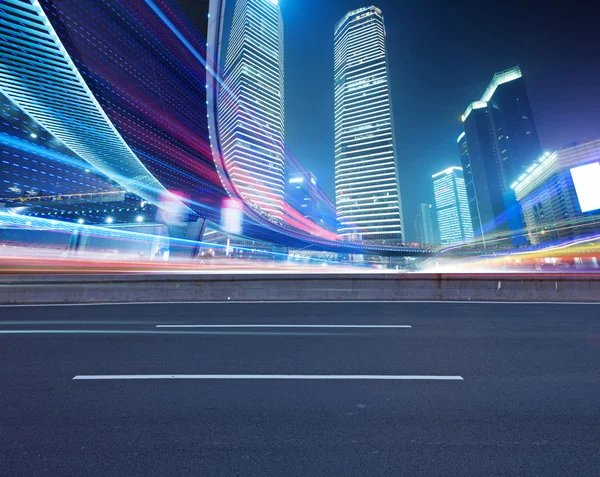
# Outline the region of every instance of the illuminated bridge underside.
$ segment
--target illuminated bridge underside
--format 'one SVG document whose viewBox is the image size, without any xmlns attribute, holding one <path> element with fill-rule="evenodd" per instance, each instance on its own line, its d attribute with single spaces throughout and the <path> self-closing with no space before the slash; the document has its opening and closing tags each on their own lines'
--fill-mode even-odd
<svg viewBox="0 0 600 477">
<path fill-rule="evenodd" d="M 159 204 L 160 199 L 167 191 L 155 177 L 150 173 L 133 152 L 111 122 L 86 84 L 61 42 L 37 0 L 1 0 L 0 9 L 0 91 L 32 118 L 74 152 L 104 174 L 122 185 L 129 191 L 154 204 Z"/>
</svg>

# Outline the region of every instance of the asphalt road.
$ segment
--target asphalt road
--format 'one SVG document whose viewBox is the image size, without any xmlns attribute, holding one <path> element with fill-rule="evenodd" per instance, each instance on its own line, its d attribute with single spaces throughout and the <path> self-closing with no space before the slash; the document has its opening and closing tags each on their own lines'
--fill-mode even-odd
<svg viewBox="0 0 600 477">
<path fill-rule="evenodd" d="M 220 304 L 0 307 L 0 476 L 145 476 L 445 476 L 600 476 L 600 305 L 322 303 L 245 304 Z M 193 328 L 155 327 L 159 325 L 201 325 Z"/>
</svg>

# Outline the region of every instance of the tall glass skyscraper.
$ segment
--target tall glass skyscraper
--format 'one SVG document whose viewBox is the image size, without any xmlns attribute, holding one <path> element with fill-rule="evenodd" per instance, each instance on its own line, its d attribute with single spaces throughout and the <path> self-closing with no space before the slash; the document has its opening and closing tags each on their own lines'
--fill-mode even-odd
<svg viewBox="0 0 600 477">
<path fill-rule="evenodd" d="M 495 74 L 480 100 L 470 104 L 463 116 L 464 135 L 459 138 L 459 150 L 466 180 L 475 234 L 483 240 L 484 245 L 491 240 L 496 244 L 524 244 L 522 216 L 513 192 L 510 186 L 522 176 L 530 165 L 542 155 L 542 151 L 524 81 L 519 66 Z"/>
<path fill-rule="evenodd" d="M 459 167 L 451 167 L 432 176 L 440 234 L 440 240 L 442 245 L 449 245 L 461 243 L 471 240 L 473 237 L 473 231 L 467 195 L 463 173 L 463 169 Z"/>
<path fill-rule="evenodd" d="M 226 75 L 219 99 L 219 116 L 223 155 L 227 171 L 238 191 L 256 210 L 274 217 L 282 217 L 285 181 L 284 176 L 284 50 L 282 18 L 277 0 L 237 0 L 235 8 L 225 64 Z"/>
<path fill-rule="evenodd" d="M 392 108 L 385 39 L 386 34 L 382 11 L 374 6 L 350 12 L 335 27 L 335 154 L 336 203 L 338 212 L 339 235 L 346 237 L 360 235 L 364 241 L 399 243 L 403 241 L 402 212 L 397 170 Z"/>
</svg>

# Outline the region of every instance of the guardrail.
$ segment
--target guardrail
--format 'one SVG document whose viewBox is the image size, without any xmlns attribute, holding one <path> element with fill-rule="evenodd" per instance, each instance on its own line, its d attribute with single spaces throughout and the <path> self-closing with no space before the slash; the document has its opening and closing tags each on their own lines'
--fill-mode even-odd
<svg viewBox="0 0 600 477">
<path fill-rule="evenodd" d="M 389 274 L 286 274 L 278 273 L 256 274 L 233 274 L 226 272 L 222 274 L 159 274 L 111 275 L 48 275 L 6 276 L 0 277 L 0 304 L 51 304 L 181 302 L 236 301 L 415 301 L 487 301 L 522 302 L 600 302 L 600 275 L 575 274 L 517 275 Z"/>
</svg>

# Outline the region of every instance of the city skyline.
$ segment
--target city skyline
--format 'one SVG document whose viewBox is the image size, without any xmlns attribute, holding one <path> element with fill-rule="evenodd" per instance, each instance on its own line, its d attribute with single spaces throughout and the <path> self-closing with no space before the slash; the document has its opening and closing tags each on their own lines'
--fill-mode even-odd
<svg viewBox="0 0 600 477">
<path fill-rule="evenodd" d="M 301 477 L 594 476 L 600 459 L 600 155 L 599 76 L 597 18 L 573 2 L 549 16 L 554 7 L 539 0 L 380 2 L 375 7 L 355 0 L 0 0 L 0 333 L 1 365 L 0 477 L 145 477 L 196 476 Z"/>
<path fill-rule="evenodd" d="M 600 64 L 579 62 L 578 58 L 594 52 L 592 15 L 584 5 L 573 10 L 567 19 L 555 5 L 545 5 L 541 15 L 535 2 L 524 3 L 513 1 L 499 5 L 465 1 L 455 4 L 434 1 L 425 9 L 405 5 L 400 8 L 394 0 L 381 0 L 375 4 L 384 11 L 389 42 L 390 72 L 396 110 L 406 112 L 395 117 L 400 152 L 405 159 L 400 183 L 407 224 L 412 222 L 419 202 L 433 202 L 432 193 L 423 194 L 432 174 L 456 161 L 456 138 L 461 130 L 461 117 L 467 104 L 482 93 L 494 72 L 519 64 L 526 79 L 543 149 L 553 151 L 570 142 L 594 139 L 600 123 L 595 111 L 600 105 L 600 85 L 592 79 L 600 76 Z M 312 170 L 320 179 L 320 184 L 330 198 L 334 199 L 334 178 L 328 165 L 333 162 L 333 89 L 328 75 L 333 73 L 333 53 L 323 46 L 333 43 L 332 26 L 350 9 L 368 6 L 370 2 L 351 0 L 331 0 L 326 5 L 316 0 L 295 1 L 281 0 L 279 4 L 286 24 L 286 112 L 287 118 L 286 141 L 289 148 L 299 159 L 307 170 Z M 178 0 L 192 17 L 199 3 L 194 0 Z M 408 240 L 415 238 L 412 228 L 407 227 Z M 474 21 L 482 15 L 491 18 L 486 22 Z M 319 15 L 312 14 L 318 8 Z"/>
<path fill-rule="evenodd" d="M 488 87 L 481 100 L 471 103 L 471 105 L 463 115 L 463 125 L 467 126 L 471 119 L 483 112 L 487 114 L 488 120 L 482 122 L 485 130 L 486 123 L 492 132 L 492 136 L 496 135 L 496 139 L 492 138 L 494 143 L 491 150 L 495 151 L 488 157 L 481 161 L 491 164 L 495 162 L 502 165 L 496 171 L 492 171 L 491 178 L 488 182 L 498 189 L 497 193 L 495 192 L 498 203 L 505 202 L 498 210 L 493 209 L 484 222 L 491 223 L 489 219 L 498 220 L 502 221 L 505 214 L 506 204 L 506 199 L 505 194 L 509 193 L 509 184 L 515 180 L 519 175 L 527 169 L 527 165 L 536 157 L 540 156 L 542 152 L 537 136 L 536 126 L 533 120 L 534 115 L 533 108 L 529 107 L 528 99 L 523 84 L 521 71 L 519 67 L 515 67 L 511 69 L 498 72 L 493 75 L 492 83 Z M 279 75 L 279 79 L 276 83 L 275 87 L 264 88 L 261 95 L 255 95 L 255 97 L 251 98 L 254 105 L 261 104 L 255 111 L 250 111 L 251 122 L 256 120 L 257 116 L 262 112 L 267 116 L 272 112 L 267 103 L 272 100 L 277 103 L 276 98 L 280 98 L 280 103 L 278 107 L 279 113 L 274 116 L 279 118 L 278 126 L 280 139 L 275 138 L 271 133 L 273 128 L 268 124 L 266 129 L 261 125 L 258 129 L 266 133 L 263 141 L 257 137 L 254 131 L 249 132 L 246 138 L 238 139 L 232 142 L 237 149 L 245 145 L 240 143 L 245 143 L 250 146 L 246 148 L 254 154 L 257 147 L 263 147 L 265 143 L 272 142 L 279 146 L 283 147 L 285 137 L 284 132 L 285 127 L 283 99 L 285 90 L 284 86 L 283 57 L 284 57 L 282 23 L 282 18 L 279 14 L 279 8 L 275 1 L 268 0 L 240 0 L 239 5 L 261 5 L 261 8 L 272 9 L 278 12 L 275 29 L 269 33 L 269 28 L 273 25 L 268 25 L 262 12 L 255 12 L 254 16 L 244 19 L 244 28 L 255 26 L 254 32 L 256 39 L 261 36 L 267 36 L 277 30 L 272 36 L 276 37 L 276 41 L 263 45 L 262 49 L 267 57 L 271 57 L 273 61 L 270 64 L 268 58 L 266 62 L 261 62 L 259 58 L 254 64 L 248 63 L 248 65 L 241 66 L 241 61 L 236 64 L 237 58 L 229 60 L 229 65 L 234 72 L 234 74 L 226 77 L 226 81 L 235 79 L 235 71 L 236 65 L 242 73 L 242 76 L 252 70 L 256 73 L 257 78 L 263 77 L 265 74 L 270 73 L 269 67 L 273 66 Z M 109 83 L 103 76 L 103 72 L 93 70 L 94 66 L 94 61 L 98 61 L 102 59 L 104 54 L 90 48 L 86 45 L 84 49 L 76 43 L 67 40 L 66 44 L 72 54 L 74 65 L 70 65 L 71 73 L 74 73 L 73 80 L 85 89 L 85 85 L 82 85 L 80 80 L 76 77 L 78 73 L 74 68 L 79 69 L 84 77 L 95 75 L 98 79 L 102 78 L 102 81 L 90 82 L 91 91 L 86 92 L 88 98 L 93 104 L 94 96 L 97 96 L 99 103 L 94 105 L 97 117 L 93 120 L 107 121 L 101 118 L 102 113 L 105 112 L 109 117 L 109 119 L 115 122 L 117 133 L 122 131 L 123 137 L 127 142 L 126 147 L 129 146 L 133 150 L 128 152 L 123 148 L 123 152 L 127 154 L 129 158 L 127 163 L 131 165 L 137 164 L 137 166 L 142 165 L 148 168 L 147 170 L 139 169 L 144 175 L 144 180 L 151 180 L 156 179 L 156 174 L 164 172 L 160 170 L 165 164 L 164 160 L 170 161 L 174 160 L 180 164 L 184 164 L 190 157 L 180 156 L 173 154 L 164 157 L 160 154 L 157 156 L 155 151 L 148 148 L 151 143 L 142 139 L 140 135 L 129 129 L 122 119 L 114 108 L 117 107 L 115 101 L 115 95 L 119 95 L 119 83 Z M 125 177 L 119 178 L 115 172 L 110 170 L 101 171 L 114 180 L 121 183 L 125 190 L 131 190 L 139 195 L 147 195 L 153 202 L 158 203 L 162 200 L 161 196 L 165 194 L 167 190 L 173 190 L 185 201 L 195 200 L 195 197 L 189 195 L 190 192 L 195 195 L 198 191 L 210 194 L 211 190 L 204 187 L 194 189 L 189 176 L 185 177 L 178 171 L 176 176 L 170 173 L 166 174 L 162 184 L 153 191 L 144 192 L 145 185 L 137 174 L 135 183 L 129 183 L 130 177 Z M 393 135 L 394 130 L 391 119 L 385 126 L 385 137 L 377 138 L 371 133 L 365 134 L 359 130 L 353 139 L 357 140 L 357 144 L 364 139 L 368 139 L 372 142 L 377 142 L 377 144 L 388 148 L 392 156 L 396 155 L 395 143 Z M 52 124 L 54 118 L 48 119 L 41 114 L 37 105 L 30 101 L 26 107 L 30 108 L 29 112 L 34 118 L 39 117 L 45 127 L 51 130 L 56 130 L 57 137 L 62 135 L 68 146 L 72 148 L 78 145 L 70 137 L 63 135 L 64 131 L 55 127 L 59 123 Z M 264 176 L 270 174 L 272 168 L 277 169 L 277 165 L 269 154 L 266 154 L 266 163 L 260 166 L 266 166 L 257 169 L 248 174 L 246 178 L 251 182 L 257 182 L 257 178 L 262 174 Z M 168 85 L 169 78 L 166 76 L 181 66 L 181 63 L 172 64 L 158 64 L 158 57 L 151 57 L 152 64 L 156 65 L 155 73 L 158 67 L 163 68 L 160 72 L 161 87 Z M 102 153 L 103 142 L 94 141 L 92 150 L 81 150 L 81 154 L 84 159 L 93 164 L 99 164 L 103 169 L 108 163 L 103 160 L 99 162 L 89 153 L 96 154 Z M 164 125 L 169 128 L 164 133 L 160 133 L 165 141 L 169 141 L 172 145 L 181 148 L 189 148 L 186 138 L 180 135 L 173 134 L 171 127 Z M 223 190 L 219 190 L 219 184 L 214 179 L 220 180 L 221 184 L 223 183 L 223 178 L 219 178 L 212 170 L 207 169 L 200 174 L 193 175 L 194 178 L 198 178 L 203 181 L 209 180 L 213 183 L 208 186 L 212 188 L 219 194 L 223 194 Z M 468 133 L 464 135 L 465 154 L 463 154 L 461 140 L 459 137 L 459 142 L 461 159 L 465 165 L 465 174 L 471 170 L 471 165 L 473 161 L 469 162 L 469 152 L 471 140 Z M 194 124 L 202 128 L 202 134 L 206 134 L 208 125 L 205 121 L 205 117 L 210 120 L 210 115 L 200 114 L 198 108 L 194 108 L 190 102 L 187 102 L 186 107 L 191 107 L 189 114 L 195 114 L 194 118 L 197 120 Z M 418 162 L 424 167 L 429 163 L 428 158 L 424 157 L 421 161 L 414 161 L 406 160 L 401 164 L 402 176 L 403 177 L 415 180 L 411 181 L 418 185 L 418 180 L 410 174 L 409 167 L 411 163 Z M 153 81 L 150 77 L 145 77 L 144 82 L 138 85 L 137 94 L 141 93 L 141 88 L 145 88 L 143 94 L 147 95 L 149 99 L 153 100 L 152 95 L 156 94 L 152 89 L 157 81 L 156 76 Z M 134 117 L 140 121 L 139 126 L 145 127 L 150 134 L 155 134 L 156 129 L 152 123 L 155 119 L 149 116 L 146 118 L 139 114 Z M 73 29 L 77 28 L 75 23 L 58 23 L 56 27 L 60 35 L 67 37 L 73 34 Z M 194 81 L 194 101 L 198 104 L 205 104 L 202 100 L 203 92 L 203 87 L 202 82 Z M 158 99 L 163 102 L 163 109 L 165 106 L 165 101 L 168 106 L 177 105 L 178 95 L 172 94 L 160 97 L 160 91 Z M 89 26 L 91 31 L 102 34 L 104 26 L 99 20 L 97 14 Z M 359 184 L 361 188 L 370 188 L 375 187 L 370 179 L 376 175 L 378 181 L 384 180 L 383 176 L 379 176 L 379 171 L 369 171 L 374 173 L 363 183 Z M 260 204 L 255 207 L 255 212 L 259 210 L 263 211 L 266 210 L 270 217 L 276 217 L 280 212 L 276 208 L 268 211 L 269 203 Z M 237 173 L 235 161 L 231 161 L 225 153 L 225 160 L 228 170 L 233 177 Z M 17 90 L 6 89 L 13 98 L 17 98 L 17 103 L 22 100 L 19 96 L 21 93 Z M 225 128 L 221 132 L 223 133 L 222 138 L 225 145 L 232 137 Z M 236 114 L 236 105 L 230 104 L 224 116 Z M 382 23 L 380 30 L 381 42 L 384 43 L 386 34 L 388 31 Z M 204 154 L 209 153 L 210 157 L 210 150 L 206 147 L 201 150 L 195 148 L 194 153 Z M 365 158 L 372 159 L 370 153 L 365 150 L 366 155 L 357 157 L 359 163 Z M 358 11 L 371 11 L 380 12 L 382 11 L 371 6 Z M 180 33 L 173 31 L 173 25 L 169 24 L 167 20 L 163 26 L 169 29 L 180 36 Z M 215 217 L 215 208 L 202 213 Z M 169 10 L 167 15 L 174 18 L 179 12 Z M 191 34 L 196 36 L 193 39 L 194 44 L 192 48 L 197 47 L 199 35 Z M 274 197 L 283 205 L 283 194 L 279 194 Z M 514 98 L 517 102 L 521 99 L 521 107 L 514 108 Z M 353 146 L 343 145 L 340 149 L 343 155 L 348 152 L 342 149 Z M 367 107 L 378 105 L 380 101 L 367 103 Z M 521 128 L 521 126 L 515 128 L 516 123 L 524 124 L 529 121 L 529 124 Z M 56 16 L 52 9 L 59 7 L 50 6 L 50 16 Z M 403 90 L 401 96 L 405 97 L 412 92 Z M 305 79 L 310 80 L 319 75 L 316 73 Z M 243 52 L 246 45 L 242 44 L 238 52 Z M 367 49 L 363 47 L 359 50 L 361 54 L 365 53 Z M 114 81 L 119 77 L 112 75 L 109 80 Z M 523 146 L 525 141 L 531 139 L 531 144 Z M 167 164 L 171 169 L 169 172 L 173 171 L 174 164 Z M 275 43 L 277 52 L 273 53 L 272 47 Z M 307 142 L 312 142 L 314 137 L 307 137 Z M 168 46 L 177 47 L 177 43 L 170 43 Z M 229 89 L 236 89 L 232 81 Z M 79 125 L 68 123 L 69 127 L 76 127 Z M 249 198 L 247 193 L 242 194 L 246 200 Z M 231 49 L 236 49 L 238 44 L 234 43 Z M 283 167 L 279 167 L 279 175 L 282 175 L 282 171 Z M 129 70 L 122 75 L 128 78 Z M 111 125 L 108 123 L 106 131 L 109 132 Z M 368 124 L 362 124 L 356 127 L 363 127 L 368 126 Z M 187 162 L 185 166 L 192 166 L 192 162 Z M 264 197 L 263 191 L 260 191 L 259 197 Z M 151 49 L 143 52 L 144 54 L 151 53 Z M 127 171 L 127 176 L 133 175 L 131 171 Z M 111 133 L 118 140 L 118 136 L 115 136 L 114 129 Z M 160 147 L 160 143 L 156 143 L 152 146 Z M 187 98 L 190 95 L 180 95 L 178 96 Z M 202 156 L 203 161 L 211 158 Z M 157 13 L 155 8 L 151 6 L 149 7 L 154 10 L 154 14 Z M 393 156 L 390 164 L 393 170 Z M 136 52 L 138 57 L 141 51 L 138 49 Z M 233 180 L 240 182 L 240 178 L 238 177 Z M 250 24 L 246 24 L 248 19 L 252 20 Z M 68 8 L 77 8 L 70 4 Z M 125 57 L 125 61 L 133 61 L 130 59 Z M 285 154 L 289 154 L 289 150 L 285 149 Z M 279 157 L 285 157 L 282 151 Z M 12 189 L 18 189 L 13 183 Z M 421 196 L 427 191 L 420 191 Z M 376 222 L 369 217 L 366 217 L 372 222 Z M 165 187 L 161 193 L 160 186 Z M 189 49 L 191 44 L 184 45 Z M 481 107 L 481 103 L 485 103 L 485 107 Z M 513 111 L 509 114 L 508 112 L 512 107 Z M 226 125 L 227 119 L 221 123 Z M 492 234 L 496 233 L 496 230 L 491 230 Z M 514 91 L 508 92 L 510 87 Z M 400 234 L 398 233 L 398 242 L 400 239 Z M 437 118 L 437 115 L 432 115 L 433 118 Z M 343 177 L 342 182 L 348 179 Z M 129 53 L 125 48 L 123 52 Z M 281 180 L 278 185 L 285 182 Z M 82 55 L 77 51 L 83 51 Z M 338 194 L 338 198 L 344 194 Z M 357 224 L 359 230 L 361 224 Z M 523 227 L 520 223 L 517 227 Z M 255 192 L 259 189 L 254 187 Z M 357 111 L 363 113 L 362 109 Z M 204 45 L 201 41 L 199 45 Z M 504 81 L 504 77 L 509 78 Z M 519 93 L 520 88 L 523 93 Z M 433 134 L 431 138 L 436 138 Z M 195 143 L 193 147 L 198 147 Z M 475 146 L 471 151 L 475 151 Z M 464 162 L 466 156 L 467 163 Z M 343 199 L 348 199 L 348 197 L 343 197 Z M 415 213 L 412 209 L 410 213 Z M 404 230 L 408 232 L 410 228 Z M 373 99 L 379 100 L 379 97 Z M 141 102 L 137 104 L 144 105 Z M 210 147 L 216 147 L 212 144 Z M 121 167 L 122 167 L 123 163 L 121 160 Z M 193 204 L 197 207 L 199 204 Z M 237 40 L 236 36 L 233 41 Z M 391 106 L 390 109 L 389 107 L 391 117 Z M 212 140 L 209 136 L 207 139 Z M 255 21 L 255 25 L 251 24 Z M 180 116 L 177 120 L 181 120 Z M 382 141 L 380 145 L 378 141 Z M 478 201 L 482 203 L 486 201 Z M 409 241 L 408 237 L 405 241 Z M 229 2 L 230 6 L 233 3 Z M 137 56 L 134 53 L 133 57 Z M 256 140 L 256 143 L 251 142 Z M 31 8 L 38 8 L 34 6 Z M 523 151 L 530 151 L 525 153 Z M 305 162 L 303 157 L 303 164 Z M 61 3 L 61 9 L 63 8 Z M 61 103 L 60 107 L 63 107 Z M 104 108 L 104 111 L 100 108 Z M 210 160 L 208 165 L 210 166 Z M 221 172 L 217 171 L 217 174 Z M 512 230 L 518 230 L 513 228 Z"/>
</svg>

